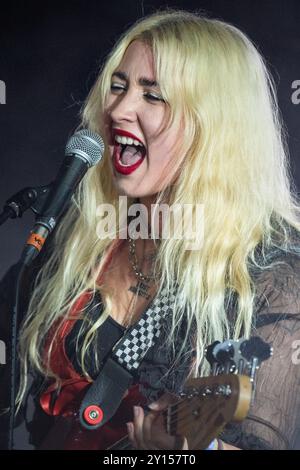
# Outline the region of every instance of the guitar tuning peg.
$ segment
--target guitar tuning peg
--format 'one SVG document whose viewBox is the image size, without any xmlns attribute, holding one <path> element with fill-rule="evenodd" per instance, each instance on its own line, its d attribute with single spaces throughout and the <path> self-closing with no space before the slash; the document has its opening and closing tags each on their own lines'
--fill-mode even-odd
<svg viewBox="0 0 300 470">
<path fill-rule="evenodd" d="M 231 362 L 234 355 L 234 348 L 232 343 L 230 342 L 225 342 L 215 349 L 214 354 L 217 361 L 221 364 L 226 364 L 229 362 Z"/>
<path fill-rule="evenodd" d="M 228 340 L 222 343 L 216 341 L 209 346 L 205 351 L 206 357 L 211 366 L 212 371 L 212 375 L 218 375 L 221 373 L 228 373 L 231 371 L 233 372 L 236 368 L 235 361 L 233 360 L 235 352 L 234 342 L 232 340 Z"/>
<path fill-rule="evenodd" d="M 256 373 L 260 367 L 260 363 L 268 359 L 272 356 L 273 352 L 273 348 L 259 337 L 253 337 L 248 340 L 244 340 L 244 341 L 240 343 L 239 351 L 241 355 L 245 358 L 248 363 L 247 366 L 252 384 L 253 384 L 253 396 L 254 398 L 255 386 L 255 379 Z"/>
<path fill-rule="evenodd" d="M 205 356 L 211 367 L 211 371 L 212 375 L 226 374 L 231 373 L 245 374 L 250 375 L 252 383 L 254 382 L 255 372 L 259 369 L 261 362 L 265 361 L 272 355 L 273 351 L 271 346 L 259 337 L 253 337 L 247 340 L 241 338 L 237 342 L 231 339 L 223 342 L 216 341 L 206 348 L 205 352 Z"/>
<path fill-rule="evenodd" d="M 257 358 L 260 363 L 270 358 L 273 352 L 273 348 L 259 337 L 253 337 L 248 340 L 243 341 L 240 345 L 240 352 L 244 358 L 250 361 L 253 357 Z"/>
<path fill-rule="evenodd" d="M 214 350 L 217 345 L 220 344 L 220 341 L 215 341 L 205 349 L 205 356 L 207 360 L 211 366 L 211 368 L 216 361 L 216 359 L 214 355 Z"/>
</svg>

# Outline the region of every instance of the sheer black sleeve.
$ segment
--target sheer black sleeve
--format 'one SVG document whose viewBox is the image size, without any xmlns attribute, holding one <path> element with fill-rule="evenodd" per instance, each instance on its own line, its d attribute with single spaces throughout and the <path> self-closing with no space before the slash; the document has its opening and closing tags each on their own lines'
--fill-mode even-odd
<svg viewBox="0 0 300 470">
<path fill-rule="evenodd" d="M 221 437 L 224 441 L 243 449 L 300 449 L 300 258 L 296 255 L 286 255 L 273 267 L 261 272 L 257 279 L 255 322 L 253 330 L 253 335 L 259 336 L 273 346 L 274 352 L 272 357 L 262 364 L 257 376 L 255 396 L 248 417 L 243 423 L 227 425 Z"/>
</svg>

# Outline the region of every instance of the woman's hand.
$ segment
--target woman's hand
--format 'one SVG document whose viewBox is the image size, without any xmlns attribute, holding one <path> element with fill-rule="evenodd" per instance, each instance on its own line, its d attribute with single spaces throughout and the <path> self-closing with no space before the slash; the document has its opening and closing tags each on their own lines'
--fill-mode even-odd
<svg viewBox="0 0 300 470">
<path fill-rule="evenodd" d="M 148 406 L 151 410 L 146 416 L 142 407 L 135 406 L 134 409 L 134 421 L 127 424 L 129 438 L 135 449 L 144 449 L 157 450 L 161 449 L 165 450 L 169 449 L 184 450 L 188 449 L 187 441 L 184 437 L 178 436 L 172 436 L 167 433 L 164 427 L 164 421 L 161 412 L 167 408 L 170 405 L 178 400 L 174 395 L 169 394 L 165 394 L 157 401 Z"/>
<path fill-rule="evenodd" d="M 186 438 L 181 436 L 172 436 L 167 433 L 165 429 L 163 416 L 161 412 L 166 409 L 169 405 L 175 404 L 179 397 L 166 393 L 159 400 L 149 405 L 151 411 L 145 416 L 143 408 L 136 406 L 134 409 L 134 421 L 127 423 L 127 426 L 129 438 L 132 444 L 135 449 L 164 450 L 188 450 L 188 443 Z M 218 450 L 242 450 L 236 447 L 219 440 L 220 448 L 218 445 Z"/>
</svg>

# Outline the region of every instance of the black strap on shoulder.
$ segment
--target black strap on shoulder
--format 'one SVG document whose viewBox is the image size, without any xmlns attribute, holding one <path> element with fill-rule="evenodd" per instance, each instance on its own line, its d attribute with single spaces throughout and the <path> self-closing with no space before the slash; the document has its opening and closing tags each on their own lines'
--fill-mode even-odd
<svg viewBox="0 0 300 470">
<path fill-rule="evenodd" d="M 169 291 L 164 287 L 160 293 L 149 305 L 138 322 L 127 330 L 123 336 L 114 347 L 101 372 L 89 388 L 80 406 L 80 419 L 81 425 L 87 429 L 96 429 L 100 427 L 110 420 L 118 408 L 122 400 L 125 393 L 133 380 L 134 374 L 139 367 L 149 349 L 154 346 L 161 333 L 163 325 L 163 320 L 172 313 L 172 306 L 175 300 L 176 284 Z"/>
<path fill-rule="evenodd" d="M 120 365 L 111 358 L 108 358 L 100 374 L 88 390 L 81 404 L 79 413 L 81 425 L 87 429 L 93 430 L 103 426 L 115 413 L 119 407 L 125 393 L 133 381 L 133 376 Z"/>
</svg>

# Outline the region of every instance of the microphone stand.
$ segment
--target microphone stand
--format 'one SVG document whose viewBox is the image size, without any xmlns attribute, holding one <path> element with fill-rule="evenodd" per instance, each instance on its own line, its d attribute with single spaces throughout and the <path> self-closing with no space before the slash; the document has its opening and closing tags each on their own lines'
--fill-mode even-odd
<svg viewBox="0 0 300 470">
<path fill-rule="evenodd" d="M 38 214 L 36 223 L 28 238 L 19 262 L 20 270 L 17 276 L 13 314 L 11 326 L 11 356 L 12 360 L 11 375 L 11 387 L 9 441 L 9 448 L 12 449 L 14 444 L 13 439 L 15 407 L 16 364 L 17 328 L 20 286 L 20 281 L 26 266 L 29 266 L 41 250 L 49 234 L 54 230 L 57 220 L 65 209 L 81 179 L 89 168 L 97 164 L 101 159 L 105 150 L 103 139 L 97 134 L 86 128 L 76 132 L 67 142 L 65 153 L 65 159 L 59 170 L 58 174 L 51 187 L 26 188 L 7 201 L 0 217 L 2 224 L 10 217 L 20 217 L 25 210 L 30 208 Z"/>
<path fill-rule="evenodd" d="M 10 218 L 22 217 L 23 213 L 30 208 L 35 214 L 39 214 L 44 204 L 52 186 L 52 184 L 48 184 L 50 185 L 35 187 L 28 187 L 24 188 L 15 194 L 6 201 L 2 212 L 0 215 L 0 225 Z"/>
<path fill-rule="evenodd" d="M 11 363 L 10 386 L 10 409 L 9 422 L 8 445 L 8 449 L 11 450 L 14 448 L 14 428 L 15 424 L 16 396 L 16 389 L 17 367 L 17 346 L 18 324 L 19 302 L 20 296 L 20 292 L 21 280 L 23 276 L 25 269 L 26 265 L 24 263 L 18 262 L 17 267 L 17 277 L 15 285 L 14 297 L 14 301 L 12 313 L 11 324 Z"/>
<path fill-rule="evenodd" d="M 26 260 L 22 259 L 17 264 L 17 277 L 15 285 L 14 299 L 11 322 L 11 346 L 10 350 L 11 356 L 10 393 L 10 414 L 9 421 L 8 444 L 8 449 L 11 450 L 14 448 L 14 427 L 15 423 L 16 397 L 17 357 L 17 345 L 18 323 L 19 304 L 21 280 L 27 265 Z M 41 211 L 53 184 L 48 184 L 50 185 L 32 188 L 26 187 L 7 200 L 4 206 L 3 211 L 0 215 L 0 226 L 9 218 L 22 217 L 23 213 L 30 208 L 35 214 L 39 215 Z"/>
</svg>

